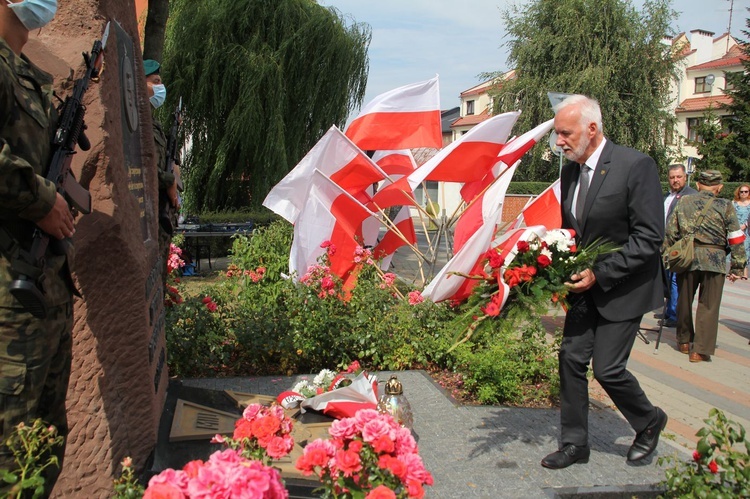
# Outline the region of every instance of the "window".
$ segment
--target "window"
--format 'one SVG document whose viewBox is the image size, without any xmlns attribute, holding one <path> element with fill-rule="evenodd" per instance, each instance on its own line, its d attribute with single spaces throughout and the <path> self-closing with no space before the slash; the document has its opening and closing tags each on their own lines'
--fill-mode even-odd
<svg viewBox="0 0 750 499">
<path fill-rule="evenodd" d="M 470 100 L 466 102 L 466 115 L 474 115 L 474 105 L 475 101 L 474 100 Z"/>
<path fill-rule="evenodd" d="M 733 84 L 731 80 L 734 79 L 741 78 L 743 73 L 741 72 L 731 72 L 725 74 L 725 86 L 724 90 L 733 90 L 735 89 L 735 85 Z"/>
<path fill-rule="evenodd" d="M 698 132 L 697 128 L 701 126 L 703 122 L 703 118 L 688 118 L 687 121 L 688 136 L 687 137 L 688 141 L 693 142 L 704 143 L 703 138 Z"/>
<path fill-rule="evenodd" d="M 707 93 L 711 92 L 712 85 L 706 81 L 706 77 L 696 77 L 695 80 L 695 89 L 694 93 Z"/>
</svg>

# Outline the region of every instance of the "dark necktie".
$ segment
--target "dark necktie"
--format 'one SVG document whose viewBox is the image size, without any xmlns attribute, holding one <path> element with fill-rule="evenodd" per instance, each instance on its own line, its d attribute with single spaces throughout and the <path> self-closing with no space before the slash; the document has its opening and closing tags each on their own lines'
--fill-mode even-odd
<svg viewBox="0 0 750 499">
<path fill-rule="evenodd" d="M 584 164 L 581 166 L 581 170 L 579 178 L 579 189 L 575 211 L 576 220 L 580 222 L 582 217 L 588 189 L 589 188 L 590 168 Z"/>
</svg>

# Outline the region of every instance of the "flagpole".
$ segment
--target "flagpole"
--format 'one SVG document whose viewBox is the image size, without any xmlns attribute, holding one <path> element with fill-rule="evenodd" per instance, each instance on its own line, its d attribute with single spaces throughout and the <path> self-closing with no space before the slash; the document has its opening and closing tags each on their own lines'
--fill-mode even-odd
<svg viewBox="0 0 750 499">
<path fill-rule="evenodd" d="M 458 206 L 454 212 L 451 217 L 451 222 L 453 222 L 453 217 L 458 218 L 476 203 L 482 196 L 491 187 L 506 173 L 513 167 L 509 166 L 499 173 L 497 177 L 485 187 L 484 187 L 482 191 L 475 196 L 470 203 L 468 203 L 464 209 L 457 215 L 461 205 Z"/>
</svg>

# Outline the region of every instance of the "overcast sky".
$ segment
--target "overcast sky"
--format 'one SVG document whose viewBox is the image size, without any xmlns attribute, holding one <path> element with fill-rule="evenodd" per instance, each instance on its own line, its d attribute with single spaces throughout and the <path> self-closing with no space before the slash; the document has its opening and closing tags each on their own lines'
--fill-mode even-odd
<svg viewBox="0 0 750 499">
<path fill-rule="evenodd" d="M 429 79 L 436 74 L 440 74 L 441 108 L 446 109 L 459 105 L 459 94 L 480 82 L 479 73 L 510 69 L 506 61 L 507 51 L 504 24 L 500 12 L 515 2 L 508 0 L 319 0 L 319 4 L 335 7 L 355 20 L 369 24 L 372 29 L 372 40 L 369 51 L 370 62 L 369 77 L 365 103 L 378 94 L 406 84 Z M 703 29 L 719 34 L 726 32 L 729 22 L 730 0 L 673 0 L 673 8 L 680 13 L 675 28 L 675 32 Z M 741 38 L 750 5 L 750 0 L 734 0 L 731 33 Z M 636 6 L 642 3 L 635 0 Z"/>
</svg>

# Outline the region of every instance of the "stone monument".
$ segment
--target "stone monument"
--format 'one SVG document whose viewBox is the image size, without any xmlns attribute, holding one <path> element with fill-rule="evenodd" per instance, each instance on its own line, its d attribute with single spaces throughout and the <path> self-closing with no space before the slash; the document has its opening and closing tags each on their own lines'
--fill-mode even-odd
<svg viewBox="0 0 750 499">
<path fill-rule="evenodd" d="M 82 52 L 90 52 L 95 39 L 100 39 L 106 23 L 111 22 L 100 82 L 91 84 L 85 96 L 87 136 L 91 143 L 90 151 L 79 151 L 73 159 L 73 170 L 82 185 L 88 188 L 92 197 L 92 214 L 77 217 L 74 241 L 76 249 L 75 282 L 83 298 L 75 299 L 73 365 L 68 397 L 69 438 L 62 473 L 52 496 L 57 497 L 110 497 L 113 479 L 119 472 L 122 458 L 132 456 L 136 469 L 143 469 L 156 444 L 158 426 L 168 386 L 164 332 L 163 295 L 157 237 L 157 208 L 158 198 L 150 106 L 146 93 L 139 37 L 133 0 L 60 0 L 54 22 L 32 35 L 25 52 L 38 65 L 55 76 L 56 93 L 64 99 L 83 70 Z"/>
</svg>

